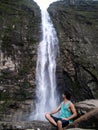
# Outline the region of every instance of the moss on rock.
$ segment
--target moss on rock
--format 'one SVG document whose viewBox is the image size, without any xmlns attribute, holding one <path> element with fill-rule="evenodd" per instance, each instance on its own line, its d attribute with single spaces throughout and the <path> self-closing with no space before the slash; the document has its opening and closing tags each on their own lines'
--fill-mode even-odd
<svg viewBox="0 0 98 130">
<path fill-rule="evenodd" d="M 97 98 L 96 94 L 98 93 L 98 78 L 97 74 L 98 68 L 98 62 L 97 64 L 98 58 L 98 44 L 97 46 L 98 40 L 98 2 L 94 3 L 94 1 L 92 4 L 92 2 L 88 4 L 86 3 L 71 5 L 66 4 L 66 2 L 62 1 L 64 2 L 57 2 L 51 5 L 48 10 L 49 10 L 52 19 L 55 27 L 56 28 L 60 43 L 59 42 L 60 48 L 60 60 L 59 58 L 60 63 L 59 63 L 57 68 L 61 68 L 65 74 L 69 79 L 67 80 L 66 81 L 64 77 L 62 80 L 65 80 L 61 86 L 63 86 L 63 91 L 66 87 L 69 88 L 71 92 L 72 90 L 73 95 L 73 99 L 79 100 L 83 100 L 89 98 Z M 58 78 L 58 85 L 60 84 Z"/>
</svg>

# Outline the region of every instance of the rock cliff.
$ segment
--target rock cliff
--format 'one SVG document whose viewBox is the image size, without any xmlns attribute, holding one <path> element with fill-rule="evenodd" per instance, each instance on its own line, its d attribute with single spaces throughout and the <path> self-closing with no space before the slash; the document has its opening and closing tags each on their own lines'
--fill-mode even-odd
<svg viewBox="0 0 98 130">
<path fill-rule="evenodd" d="M 3 93 L 0 93 L 0 98 L 1 100 L 5 98 L 18 99 L 20 100 L 25 98 L 29 98 L 30 95 L 35 87 L 35 74 L 36 60 L 37 46 L 39 41 L 40 35 L 40 11 L 37 5 L 31 0 L 23 0 L 19 1 L 15 0 L 9 1 L 11 0 L 1 0 L 0 3 L 0 91 Z"/>
<path fill-rule="evenodd" d="M 35 97 L 35 76 L 37 55 L 37 51 L 38 43 L 41 38 L 41 30 L 40 26 L 41 22 L 40 11 L 36 3 L 32 0 L 0 0 L 0 112 L 1 110 L 0 116 L 0 120 L 21 120 L 24 113 L 28 115 L 30 111 L 30 106 L 32 101 Z M 72 98 L 74 101 L 78 101 L 86 99 L 98 98 L 98 38 L 98 3 L 96 2 L 76 4 L 70 3 L 66 3 L 66 1 L 63 1 L 54 3 L 50 6 L 48 10 L 50 14 L 57 32 L 59 40 L 60 52 L 60 56 L 57 62 L 57 86 L 60 93 L 67 87 L 73 93 Z M 7 116 L 5 119 L 5 113 Z M 1 114 L 4 113 L 4 115 Z"/>
<path fill-rule="evenodd" d="M 60 50 L 60 56 L 57 68 L 57 78 L 59 90 L 63 91 L 62 90 L 62 87 L 69 87 L 73 94 L 73 99 L 80 100 L 92 98 L 98 98 L 98 61 L 98 11 L 98 2 L 94 2 L 84 3 L 77 5 L 68 4 L 64 1 L 61 2 L 57 2 L 51 5 L 49 9 L 48 9 L 52 19 L 55 27 L 57 31 L 60 43 L 59 42 Z"/>
<path fill-rule="evenodd" d="M 4 115 L 3 117 L 1 112 L 1 116 L 0 120 L 6 119 L 10 120 L 11 119 L 11 115 L 14 116 L 14 119 L 19 118 L 17 119 L 21 118 L 22 113 L 26 112 L 30 110 L 31 101 L 35 98 L 35 76 L 37 53 L 37 48 L 40 37 L 40 26 L 41 20 L 40 15 L 40 11 L 36 3 L 32 0 L 0 0 L 0 110 L 2 113 L 3 111 Z M 4 119 L 5 114 L 9 116 L 5 118 Z M 26 103 L 23 101 L 27 100 Z"/>
</svg>

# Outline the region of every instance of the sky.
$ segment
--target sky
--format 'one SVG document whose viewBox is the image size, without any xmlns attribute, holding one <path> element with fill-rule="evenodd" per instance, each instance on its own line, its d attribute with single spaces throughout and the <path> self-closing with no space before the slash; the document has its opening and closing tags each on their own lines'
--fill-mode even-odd
<svg viewBox="0 0 98 130">
<path fill-rule="evenodd" d="M 42 9 L 47 9 L 51 3 L 58 1 L 61 1 L 59 0 L 34 0 L 40 7 Z"/>
</svg>

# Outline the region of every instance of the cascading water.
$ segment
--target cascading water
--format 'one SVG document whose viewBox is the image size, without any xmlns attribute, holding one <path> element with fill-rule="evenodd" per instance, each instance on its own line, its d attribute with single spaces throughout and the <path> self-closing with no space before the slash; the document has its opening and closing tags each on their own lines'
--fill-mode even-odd
<svg viewBox="0 0 98 130">
<path fill-rule="evenodd" d="M 45 113 L 50 111 L 57 107 L 58 103 L 57 95 L 56 84 L 56 74 L 55 76 L 56 68 L 56 60 L 59 50 L 58 44 L 58 40 L 56 32 L 53 26 L 53 24 L 50 18 L 49 14 L 47 10 L 50 4 L 59 0 L 35 0 L 35 1 L 39 6 L 41 10 L 42 26 L 42 40 L 39 45 L 38 51 L 38 55 L 36 71 L 36 83 L 37 87 L 36 92 L 37 99 L 36 104 L 36 109 L 31 118 L 35 120 L 45 120 Z"/>
</svg>

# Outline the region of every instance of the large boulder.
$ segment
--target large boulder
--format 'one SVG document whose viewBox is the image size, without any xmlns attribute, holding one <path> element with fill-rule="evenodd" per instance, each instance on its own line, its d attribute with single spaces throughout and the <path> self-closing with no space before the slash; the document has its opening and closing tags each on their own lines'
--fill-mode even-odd
<svg viewBox="0 0 98 130">
<path fill-rule="evenodd" d="M 85 114 L 85 113 L 90 111 L 96 108 L 98 108 L 98 99 L 94 100 L 93 99 L 91 100 L 87 100 L 79 102 L 75 104 L 77 110 L 79 114 Z"/>
<path fill-rule="evenodd" d="M 71 124 L 66 127 L 65 130 L 69 128 L 85 128 L 89 129 L 93 128 L 97 130 L 98 128 L 98 108 L 97 108 L 93 110 L 92 110 L 89 112 L 88 112 L 76 120 Z"/>
<path fill-rule="evenodd" d="M 97 129 L 98 127 L 98 123 L 97 125 L 98 119 L 98 100 L 97 99 L 95 100 L 87 100 L 76 103 L 75 106 L 77 110 L 78 114 L 77 119 L 71 124 L 67 127 L 66 126 L 66 130 L 68 128 L 74 128 L 78 127 L 83 128 L 92 128 Z"/>
</svg>

